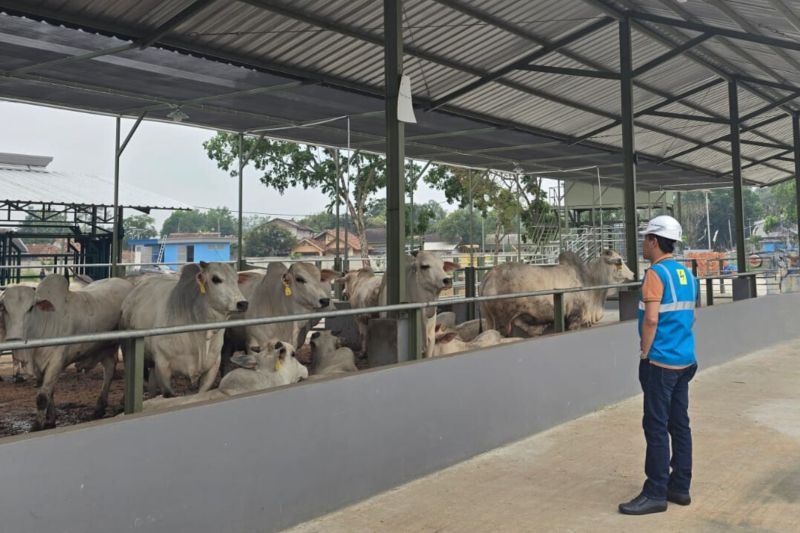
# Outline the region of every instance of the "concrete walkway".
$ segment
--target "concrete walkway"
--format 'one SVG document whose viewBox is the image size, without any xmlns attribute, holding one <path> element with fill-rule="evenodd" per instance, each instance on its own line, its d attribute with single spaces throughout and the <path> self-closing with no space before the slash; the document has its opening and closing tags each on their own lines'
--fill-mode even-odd
<svg viewBox="0 0 800 533">
<path fill-rule="evenodd" d="M 644 440 L 641 429 L 641 397 L 633 398 L 506 447 L 501 448 L 292 529 L 296 532 L 411 532 L 526 531 L 657 532 L 800 531 L 800 340 L 757 352 L 733 362 L 698 373 L 690 388 L 690 408 L 695 439 L 693 502 L 689 508 L 671 505 L 666 513 L 639 517 L 618 515 L 617 504 L 638 494 L 643 480 Z"/>
</svg>

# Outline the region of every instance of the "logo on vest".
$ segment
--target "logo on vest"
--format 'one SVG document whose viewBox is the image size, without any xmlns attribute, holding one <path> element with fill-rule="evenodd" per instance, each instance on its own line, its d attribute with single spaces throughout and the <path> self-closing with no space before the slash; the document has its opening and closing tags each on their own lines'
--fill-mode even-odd
<svg viewBox="0 0 800 533">
<path fill-rule="evenodd" d="M 687 277 L 685 271 L 678 268 L 677 272 L 679 280 L 680 285 L 687 285 L 688 283 Z"/>
</svg>

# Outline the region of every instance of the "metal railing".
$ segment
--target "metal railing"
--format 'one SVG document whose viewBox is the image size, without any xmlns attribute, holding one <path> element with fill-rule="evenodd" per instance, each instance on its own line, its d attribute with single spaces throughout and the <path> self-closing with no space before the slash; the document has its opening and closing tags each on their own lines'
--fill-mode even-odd
<svg viewBox="0 0 800 533">
<path fill-rule="evenodd" d="M 398 323 L 398 331 L 408 331 L 408 359 L 418 359 L 422 357 L 423 338 L 424 332 L 419 329 L 422 324 L 422 310 L 443 305 L 441 301 L 411 303 L 273 317 L 242 319 L 176 326 L 169 326 L 140 330 L 126 330 L 0 343 L 0 353 L 15 350 L 24 350 L 42 347 L 77 344 L 91 342 L 105 342 L 118 341 L 126 344 L 124 351 L 125 387 L 124 412 L 129 413 L 141 412 L 143 403 L 144 341 L 147 337 L 206 331 L 214 329 L 253 326 L 381 313 L 396 313 L 399 321 L 404 323 L 402 328 Z M 485 296 L 471 296 L 450 301 L 468 304 L 472 307 L 482 302 L 523 298 L 552 296 L 554 308 L 554 332 L 565 331 L 564 295 L 597 290 L 639 288 L 642 282 L 557 289 Z M 727 279 L 749 276 L 755 279 L 755 273 L 747 273 L 724 277 Z M 752 296 L 757 296 L 754 289 Z"/>
</svg>

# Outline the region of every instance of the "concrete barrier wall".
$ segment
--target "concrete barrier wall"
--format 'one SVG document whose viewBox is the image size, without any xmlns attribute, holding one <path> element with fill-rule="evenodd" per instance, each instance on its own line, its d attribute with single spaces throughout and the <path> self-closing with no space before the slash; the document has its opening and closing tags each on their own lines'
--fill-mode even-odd
<svg viewBox="0 0 800 533">
<path fill-rule="evenodd" d="M 18 533 L 143 531 L 203 533 L 275 531 L 364 498 L 420 476 L 590 412 L 639 392 L 637 379 L 638 345 L 635 323 L 624 323 L 438 359 L 414 362 L 339 379 L 303 385 L 170 412 L 97 423 L 4 440 L 0 445 L 0 530 Z M 800 336 L 795 317 L 800 295 L 782 295 L 700 310 L 697 328 L 701 368 L 721 363 L 750 351 Z"/>
</svg>

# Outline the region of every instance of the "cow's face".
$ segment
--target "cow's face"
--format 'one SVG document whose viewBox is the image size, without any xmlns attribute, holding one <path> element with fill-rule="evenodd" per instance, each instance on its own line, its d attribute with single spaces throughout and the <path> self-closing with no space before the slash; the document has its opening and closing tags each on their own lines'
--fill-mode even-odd
<svg viewBox="0 0 800 533">
<path fill-rule="evenodd" d="M 294 263 L 282 276 L 284 296 L 292 299 L 293 303 L 298 311 L 321 311 L 329 308 L 331 301 L 331 282 L 342 275 L 330 270 L 320 270 L 315 265 L 308 263 Z"/>
<path fill-rule="evenodd" d="M 342 277 L 335 281 L 343 286 L 342 294 L 344 298 L 348 299 L 352 296 L 354 289 L 362 280 L 370 278 L 374 276 L 372 269 L 367 267 L 352 271 L 347 273 Z"/>
<path fill-rule="evenodd" d="M 262 350 L 262 355 L 260 365 L 264 365 L 266 371 L 271 372 L 275 372 L 281 377 L 283 382 L 287 384 L 295 383 L 308 378 L 308 369 L 298 361 L 295 356 L 295 349 L 291 344 L 280 341 L 274 341 L 266 350 Z"/>
<path fill-rule="evenodd" d="M 235 312 L 245 312 L 248 308 L 248 302 L 238 287 L 238 275 L 230 265 L 216 262 L 209 263 L 199 262 L 199 272 L 194 276 L 201 294 L 205 295 L 209 306 L 216 311 L 223 314 L 229 314 Z"/>
<path fill-rule="evenodd" d="M 13 286 L 6 289 L 0 301 L 0 313 L 5 326 L 6 333 L 5 338 L 6 341 L 26 340 L 26 325 L 31 318 L 31 316 L 36 309 L 47 310 L 52 308 L 48 301 L 37 302 L 35 288 L 26 286 Z"/>
<path fill-rule="evenodd" d="M 437 295 L 442 291 L 448 288 L 452 287 L 452 279 L 449 273 L 456 269 L 457 265 L 451 262 L 446 262 L 432 253 L 427 251 L 418 251 L 414 256 L 411 265 L 411 269 L 414 276 L 414 281 L 423 292 Z"/>
<path fill-rule="evenodd" d="M 310 343 L 315 361 L 319 356 L 331 354 L 342 345 L 339 338 L 331 332 L 327 330 L 323 331 L 318 331 L 313 333 L 311 337 Z"/>
<path fill-rule="evenodd" d="M 605 266 L 609 273 L 609 279 L 614 283 L 623 283 L 634 280 L 634 273 L 628 268 L 620 254 L 612 250 L 605 250 L 602 254 L 602 259 Z"/>
</svg>

